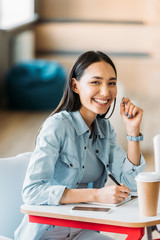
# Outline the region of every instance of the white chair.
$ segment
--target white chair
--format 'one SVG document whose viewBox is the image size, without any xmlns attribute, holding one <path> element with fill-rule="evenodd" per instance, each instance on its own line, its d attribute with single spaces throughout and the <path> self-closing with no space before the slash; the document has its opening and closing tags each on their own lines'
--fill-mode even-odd
<svg viewBox="0 0 160 240">
<path fill-rule="evenodd" d="M 0 240 L 13 240 L 11 238 L 7 238 L 7 237 L 0 236 Z"/>
<path fill-rule="evenodd" d="M 31 154 L 30 152 L 25 152 L 27 153 L 22 153 L 16 156 L 7 158 L 0 158 L 0 240 L 9 240 L 14 238 L 14 232 L 20 223 L 23 217 L 23 215 L 20 211 L 20 205 L 23 203 L 21 195 L 22 187 L 25 176 L 25 175 Z"/>
</svg>

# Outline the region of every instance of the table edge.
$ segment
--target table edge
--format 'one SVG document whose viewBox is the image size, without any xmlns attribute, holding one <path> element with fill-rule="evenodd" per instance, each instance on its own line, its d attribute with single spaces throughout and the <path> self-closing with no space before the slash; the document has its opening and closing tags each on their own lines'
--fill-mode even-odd
<svg viewBox="0 0 160 240">
<path fill-rule="evenodd" d="M 117 226 L 130 227 L 134 228 L 145 227 L 152 226 L 158 224 L 160 224 L 160 218 L 159 220 L 155 220 L 144 222 L 128 222 L 116 221 L 110 220 L 98 219 L 86 217 L 79 216 L 73 215 L 70 216 L 70 215 L 61 214 L 53 213 L 39 212 L 31 210 L 29 210 L 23 209 L 21 206 L 21 212 L 25 214 L 33 216 L 37 216 L 51 218 L 63 219 L 68 220 L 88 222 L 91 223 L 104 224 Z"/>
</svg>

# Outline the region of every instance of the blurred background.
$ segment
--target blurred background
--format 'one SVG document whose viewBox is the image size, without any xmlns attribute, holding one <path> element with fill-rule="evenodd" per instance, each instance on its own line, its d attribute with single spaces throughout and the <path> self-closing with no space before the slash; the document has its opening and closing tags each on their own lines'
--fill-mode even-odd
<svg viewBox="0 0 160 240">
<path fill-rule="evenodd" d="M 123 96 L 128 97 L 136 104 L 144 109 L 144 116 L 142 124 L 141 131 L 144 135 L 144 140 L 141 144 L 142 152 L 146 158 L 147 164 L 146 171 L 150 171 L 154 170 L 154 162 L 153 139 L 154 135 L 160 133 L 160 71 L 160 0 L 154 0 L 82 0 L 0 0 L 0 157 L 8 157 L 22 152 L 33 151 L 37 134 L 41 125 L 47 116 L 51 113 L 58 103 L 62 94 L 65 79 L 72 65 L 78 56 L 85 51 L 92 50 L 99 50 L 105 52 L 111 57 L 115 64 L 118 72 L 118 86 L 117 107 L 111 121 L 117 133 L 118 138 L 118 142 L 126 151 L 126 133 L 119 112 L 119 105 Z M 125 239 L 120 236 L 116 239 Z"/>
<path fill-rule="evenodd" d="M 141 145 L 143 154 L 149 159 L 148 167 L 151 169 L 153 165 L 149 165 L 153 160 L 153 136 L 160 133 L 160 96 L 159 92 L 160 86 L 160 0 L 136 0 L 132 1 L 124 0 L 44 0 L 0 0 L 0 130 L 1 134 L 0 143 L 0 157 L 9 156 L 25 151 L 33 151 L 35 140 L 38 131 L 45 118 L 51 113 L 55 106 L 51 103 L 49 107 L 46 102 L 53 96 L 55 104 L 55 94 L 54 91 L 50 97 L 47 88 L 39 83 L 40 80 L 35 79 L 36 73 L 40 72 L 42 79 L 50 70 L 49 65 L 51 62 L 58 63 L 61 70 L 66 71 L 66 76 L 76 58 L 85 51 L 90 50 L 101 50 L 108 54 L 112 59 L 117 67 L 118 75 L 118 95 L 117 108 L 111 120 L 114 126 L 118 136 L 118 141 L 126 150 L 126 133 L 119 114 L 119 104 L 122 97 L 125 96 L 130 98 L 144 110 L 144 115 L 141 132 L 144 134 L 144 140 Z M 62 91 L 63 84 L 60 86 L 53 86 L 57 93 Z M 33 78 L 34 92 L 31 87 L 26 84 L 26 80 L 30 82 Z M 27 63 L 27 70 L 22 69 L 21 63 Z M 43 60 L 43 66 L 39 66 L 39 59 Z M 31 105 L 27 106 L 25 100 L 31 101 Z M 18 65 L 18 70 L 14 71 L 13 67 Z M 31 95 L 27 95 L 28 87 Z M 37 64 L 32 68 L 32 63 Z M 23 80 L 27 75 L 28 79 Z"/>
</svg>

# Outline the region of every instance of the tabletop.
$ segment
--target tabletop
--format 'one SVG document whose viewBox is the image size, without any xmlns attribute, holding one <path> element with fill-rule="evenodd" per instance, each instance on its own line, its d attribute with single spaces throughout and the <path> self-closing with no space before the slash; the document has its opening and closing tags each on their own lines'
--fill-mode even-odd
<svg viewBox="0 0 160 240">
<path fill-rule="evenodd" d="M 33 205 L 29 205 L 25 204 L 21 206 L 21 212 L 25 214 L 30 215 L 45 217 L 71 220 L 87 222 L 94 223 L 106 224 L 120 226 L 137 228 L 142 227 L 152 226 L 153 225 L 160 224 L 160 204 L 159 204 L 157 216 L 151 217 L 143 217 L 139 215 L 138 199 L 136 198 L 135 198 L 124 204 L 117 207 L 111 207 L 111 211 L 107 213 L 94 212 L 90 212 L 74 211 L 71 209 L 75 206 L 93 206 L 97 207 L 97 205 L 83 204 L 69 204 L 56 206 L 40 205 L 42 206 Z M 101 207 L 105 207 L 102 204 Z"/>
</svg>

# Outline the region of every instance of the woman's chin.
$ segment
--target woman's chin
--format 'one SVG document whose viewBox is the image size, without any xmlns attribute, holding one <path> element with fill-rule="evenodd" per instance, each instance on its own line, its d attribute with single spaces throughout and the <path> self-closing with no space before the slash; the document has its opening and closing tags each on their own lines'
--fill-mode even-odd
<svg viewBox="0 0 160 240">
<path fill-rule="evenodd" d="M 100 111 L 96 114 L 98 115 L 102 115 L 106 114 L 106 111 Z"/>
<path fill-rule="evenodd" d="M 106 114 L 106 113 L 108 109 L 109 108 L 104 108 L 106 109 L 101 109 L 97 111 L 97 114 L 102 115 Z"/>
</svg>

